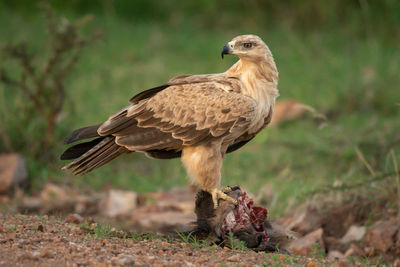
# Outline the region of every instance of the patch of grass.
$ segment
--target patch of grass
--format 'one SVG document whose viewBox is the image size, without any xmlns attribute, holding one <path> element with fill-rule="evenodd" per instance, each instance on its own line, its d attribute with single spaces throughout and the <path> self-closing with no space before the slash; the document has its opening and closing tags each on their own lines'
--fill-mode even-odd
<svg viewBox="0 0 400 267">
<path fill-rule="evenodd" d="M 321 248 L 320 244 L 316 243 L 312 245 L 312 250 L 311 254 L 314 259 L 324 259 L 325 257 L 325 251 Z"/>
<path fill-rule="evenodd" d="M 236 238 L 232 232 L 231 231 L 228 235 L 228 246 L 233 250 L 237 250 L 248 251 L 249 249 L 247 247 L 245 242 L 240 240 Z"/>
<path fill-rule="evenodd" d="M 141 240 L 141 235 L 137 233 L 134 231 L 130 231 L 129 234 L 130 232 L 130 236 L 133 240 L 137 241 Z"/>
<path fill-rule="evenodd" d="M 162 236 L 157 234 L 153 232 L 143 233 L 138 233 L 134 231 L 130 231 L 128 236 L 126 237 L 130 236 L 133 240 L 138 241 L 146 239 L 149 240 L 156 240 L 167 241 L 171 241 L 172 239 L 167 236 Z"/>
<path fill-rule="evenodd" d="M 16 232 L 17 230 L 17 225 L 12 225 L 8 227 L 7 230 L 7 231 L 12 232 Z"/>
<path fill-rule="evenodd" d="M 193 235 L 193 232 L 191 232 L 186 235 L 185 234 L 181 232 L 177 232 L 177 233 L 182 240 L 187 244 L 194 248 L 202 248 L 208 246 L 208 240 L 203 240 L 199 239 L 196 235 Z"/>
<path fill-rule="evenodd" d="M 112 235 L 110 235 L 111 226 L 109 224 L 105 224 L 98 222 L 97 223 L 96 227 L 94 227 L 94 233 L 97 239 L 101 239 L 108 238 Z"/>
<path fill-rule="evenodd" d="M 389 266 L 391 265 L 387 264 L 382 256 L 375 257 L 371 258 L 367 257 L 352 257 L 350 256 L 346 258 L 352 263 L 357 262 L 361 263 L 362 266 Z"/>
</svg>

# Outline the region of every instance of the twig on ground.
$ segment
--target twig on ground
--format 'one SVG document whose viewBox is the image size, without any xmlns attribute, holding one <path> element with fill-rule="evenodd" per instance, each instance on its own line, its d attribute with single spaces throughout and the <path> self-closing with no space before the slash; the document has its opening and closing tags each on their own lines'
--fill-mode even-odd
<svg viewBox="0 0 400 267">
<path fill-rule="evenodd" d="M 375 172 L 371 166 L 365 158 L 363 154 L 359 149 L 360 148 L 356 147 L 355 150 L 359 158 L 363 163 L 366 167 L 373 177 L 376 177 L 376 173 Z"/>
</svg>

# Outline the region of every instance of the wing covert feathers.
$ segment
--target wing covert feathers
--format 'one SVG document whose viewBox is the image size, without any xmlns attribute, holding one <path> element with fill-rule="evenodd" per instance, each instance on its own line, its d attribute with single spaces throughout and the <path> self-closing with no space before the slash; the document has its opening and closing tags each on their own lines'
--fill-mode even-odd
<svg viewBox="0 0 400 267">
<path fill-rule="evenodd" d="M 118 145 L 123 146 L 132 151 L 161 150 L 180 150 L 182 146 L 191 145 L 214 138 L 218 138 L 230 133 L 235 128 L 245 127 L 253 119 L 256 103 L 250 98 L 226 89 L 218 83 L 209 81 L 191 84 L 173 85 L 158 92 L 150 98 L 128 107 L 115 114 L 99 127 L 98 132 L 101 136 L 112 135 L 116 137 L 115 141 Z"/>
</svg>

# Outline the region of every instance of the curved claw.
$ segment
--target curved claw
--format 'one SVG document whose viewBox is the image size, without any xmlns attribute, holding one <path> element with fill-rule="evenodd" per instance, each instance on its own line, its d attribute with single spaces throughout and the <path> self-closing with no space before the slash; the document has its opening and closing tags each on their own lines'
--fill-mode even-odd
<svg viewBox="0 0 400 267">
<path fill-rule="evenodd" d="M 231 191 L 230 187 L 227 187 L 222 191 L 218 189 L 214 189 L 210 192 L 209 193 L 211 194 L 215 210 L 218 206 L 218 200 L 221 199 L 225 200 L 232 203 L 232 204 L 237 205 L 237 201 L 231 197 L 226 194 L 226 193 Z M 228 192 L 227 190 L 228 188 Z"/>
</svg>

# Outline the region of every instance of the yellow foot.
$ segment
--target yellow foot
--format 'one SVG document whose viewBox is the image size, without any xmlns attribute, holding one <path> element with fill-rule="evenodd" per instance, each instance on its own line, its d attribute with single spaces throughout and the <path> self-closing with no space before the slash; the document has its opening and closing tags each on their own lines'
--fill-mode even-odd
<svg viewBox="0 0 400 267">
<path fill-rule="evenodd" d="M 232 188 L 229 186 L 227 186 L 221 191 L 226 194 L 232 191 Z"/>
<path fill-rule="evenodd" d="M 237 201 L 222 191 L 218 189 L 214 189 L 209 192 L 211 194 L 215 210 L 218 206 L 218 201 L 219 199 L 223 199 L 227 201 L 233 203 L 231 204 L 237 205 Z M 224 190 L 226 193 L 226 188 Z"/>
</svg>

